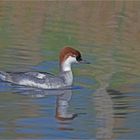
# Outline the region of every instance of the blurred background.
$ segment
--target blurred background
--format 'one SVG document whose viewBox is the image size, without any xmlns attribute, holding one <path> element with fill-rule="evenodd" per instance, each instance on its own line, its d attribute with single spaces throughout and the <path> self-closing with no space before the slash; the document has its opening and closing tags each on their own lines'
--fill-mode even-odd
<svg viewBox="0 0 140 140">
<path fill-rule="evenodd" d="M 59 73 L 59 64 L 58 60 L 59 52 L 64 46 L 70 46 L 81 51 L 84 58 L 92 63 L 88 65 L 73 66 L 73 71 L 75 80 L 74 85 L 83 87 L 85 89 L 74 90 L 72 99 L 70 102 L 70 110 L 80 114 L 76 119 L 66 122 L 60 122 L 54 117 L 55 111 L 55 97 L 49 97 L 39 98 L 24 96 L 17 94 L 12 94 L 11 88 L 5 83 L 0 83 L 0 105 L 1 109 L 0 116 L 0 138 L 4 139 L 8 138 L 21 139 L 32 138 L 41 139 L 46 138 L 85 139 L 103 139 L 108 140 L 125 139 L 140 140 L 140 133 L 139 135 L 140 128 L 140 63 L 140 2 L 136 1 L 120 1 L 115 0 L 111 1 L 37 1 L 0 1 L 0 71 L 29 71 L 34 70 L 51 72 L 55 74 Z"/>
</svg>

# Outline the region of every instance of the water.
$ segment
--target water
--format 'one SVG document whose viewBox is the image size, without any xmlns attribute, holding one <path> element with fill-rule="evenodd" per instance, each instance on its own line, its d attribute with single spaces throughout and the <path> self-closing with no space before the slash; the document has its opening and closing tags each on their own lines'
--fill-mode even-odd
<svg viewBox="0 0 140 140">
<path fill-rule="evenodd" d="M 59 51 L 65 46 L 71 46 L 81 51 L 84 58 L 90 61 L 91 65 L 83 65 L 73 66 L 74 80 L 74 86 L 72 89 L 59 91 L 45 91 L 15 86 L 8 83 L 0 82 L 0 139 L 89 139 L 118 140 L 140 140 L 140 125 L 139 121 L 140 111 L 140 68 L 139 61 L 140 43 L 139 39 L 140 21 L 140 2 L 123 1 L 97 2 L 76 2 L 72 1 L 50 2 L 18 2 L 2 1 L 0 4 L 0 70 L 7 71 L 30 71 L 34 70 L 51 72 L 57 75 L 59 66 L 58 59 Z M 63 115 L 71 113 L 75 114 L 73 118 L 69 119 L 61 119 L 57 116 L 60 114 Z M 67 102 L 66 107 L 58 103 L 62 98 Z M 61 93 L 65 93 L 63 97 Z"/>
</svg>

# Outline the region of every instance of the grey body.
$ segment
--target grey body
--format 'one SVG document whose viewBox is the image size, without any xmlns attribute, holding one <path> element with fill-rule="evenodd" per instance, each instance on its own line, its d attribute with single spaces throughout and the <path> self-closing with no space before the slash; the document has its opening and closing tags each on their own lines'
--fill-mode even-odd
<svg viewBox="0 0 140 140">
<path fill-rule="evenodd" d="M 73 79 L 72 72 L 70 71 L 66 71 L 61 73 L 57 76 L 53 75 L 49 73 L 41 72 L 12 72 L 14 73 L 10 72 L 0 72 L 0 79 L 4 81 L 10 82 L 15 84 L 28 86 L 40 88 L 49 89 L 62 88 L 67 86 L 71 86 L 72 84 Z"/>
<path fill-rule="evenodd" d="M 67 86 L 71 86 L 73 82 L 73 76 L 71 68 L 71 66 L 73 63 L 80 64 L 78 63 L 83 63 L 87 62 L 82 60 L 80 52 L 74 49 L 69 47 L 65 47 L 60 53 L 60 70 L 61 70 L 59 75 L 58 76 L 54 76 L 54 75 L 48 73 L 32 72 L 19 72 L 14 73 L 8 72 L 0 72 L 0 79 L 4 81 L 6 81 L 20 85 L 22 85 L 41 88 L 47 89 L 50 89 L 63 88 Z"/>
</svg>

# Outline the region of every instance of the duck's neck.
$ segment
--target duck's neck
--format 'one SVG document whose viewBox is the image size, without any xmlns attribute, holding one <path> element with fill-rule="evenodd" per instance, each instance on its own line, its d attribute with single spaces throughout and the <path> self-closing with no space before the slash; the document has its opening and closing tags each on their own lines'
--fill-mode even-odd
<svg viewBox="0 0 140 140">
<path fill-rule="evenodd" d="M 60 63 L 60 65 L 61 71 L 65 72 L 68 71 L 72 71 L 71 68 L 71 62 L 70 64 L 67 60 L 64 62 Z"/>
<path fill-rule="evenodd" d="M 73 82 L 73 74 L 71 68 L 71 64 L 65 62 L 61 64 L 60 65 L 61 77 L 62 75 L 64 79 L 67 86 L 71 86 Z"/>
</svg>

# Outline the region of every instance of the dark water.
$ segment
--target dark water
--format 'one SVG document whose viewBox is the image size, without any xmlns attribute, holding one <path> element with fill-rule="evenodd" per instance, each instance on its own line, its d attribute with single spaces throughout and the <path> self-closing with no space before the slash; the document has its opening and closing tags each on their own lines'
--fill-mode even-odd
<svg viewBox="0 0 140 140">
<path fill-rule="evenodd" d="M 115 1 L 105 2 L 101 1 L 97 2 L 67 1 L 55 2 L 20 2 L 0 1 L 0 71 L 25 71 L 34 70 L 51 72 L 57 75 L 58 71 L 58 59 L 59 51 L 65 46 L 71 46 L 81 51 L 84 58 L 90 61 L 91 65 L 83 65 L 73 66 L 74 80 L 74 86 L 72 89 L 59 91 L 46 91 L 30 89 L 25 89 L 21 87 L 17 87 L 8 83 L 0 82 L 0 139 L 89 139 L 116 140 L 139 140 L 140 138 L 140 76 L 140 28 L 140 2 L 136 1 Z M 75 116 L 70 119 L 60 119 L 59 115 L 64 116 L 71 113 Z M 60 104 L 62 99 L 66 101 L 66 105 Z"/>
</svg>

